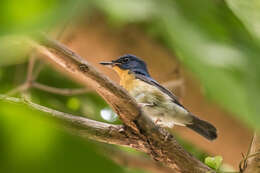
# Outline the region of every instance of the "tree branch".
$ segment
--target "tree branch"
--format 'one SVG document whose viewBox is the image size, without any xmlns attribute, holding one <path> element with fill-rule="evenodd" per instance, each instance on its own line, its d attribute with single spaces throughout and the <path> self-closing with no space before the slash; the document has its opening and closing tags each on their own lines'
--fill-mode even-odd
<svg viewBox="0 0 260 173">
<path fill-rule="evenodd" d="M 81 57 L 57 41 L 50 39 L 43 35 L 39 35 L 35 40 L 38 44 L 32 42 L 34 48 L 36 48 L 42 56 L 45 59 L 59 67 L 73 78 L 78 80 L 83 84 L 91 87 L 105 99 L 109 103 L 119 116 L 122 121 L 128 128 L 131 133 L 137 134 L 142 140 L 142 145 L 144 145 L 148 154 L 155 160 L 160 162 L 177 172 L 189 173 L 192 172 L 196 173 L 215 172 L 209 168 L 183 149 L 178 143 L 174 137 L 165 130 L 156 126 L 141 110 L 133 98 L 128 95 L 126 91 L 99 72 Z"/>
<path fill-rule="evenodd" d="M 35 47 L 44 58 L 45 59 L 59 67 L 64 70 L 75 79 L 79 80 L 83 84 L 89 86 L 95 90 L 114 108 L 120 108 L 121 117 L 127 126 L 129 126 L 138 131 L 137 126 L 132 122 L 138 116 L 140 111 L 137 105 L 134 101 L 133 98 L 128 95 L 125 90 L 124 90 L 98 71 L 82 58 L 78 55 L 70 50 L 65 46 L 58 42 L 50 39 L 42 35 L 35 40 L 46 47 L 43 47 L 38 45 L 34 45 Z M 115 109 L 118 114 L 119 110 Z"/>
<path fill-rule="evenodd" d="M 88 119 L 84 117 L 77 116 L 69 114 L 52 109 L 39 105 L 28 100 L 19 98 L 11 97 L 4 95 L 0 95 L 0 100 L 16 103 L 24 104 L 32 108 L 42 112 L 46 113 L 57 120 L 62 121 L 66 128 L 67 128 L 75 134 L 80 136 L 84 138 L 95 140 L 101 142 L 118 145 L 131 147 L 141 151 L 146 151 L 146 150 L 140 141 L 140 138 L 136 135 L 128 132 L 123 125 L 114 125 L 96 121 Z"/>
<path fill-rule="evenodd" d="M 247 159 L 248 163 L 246 163 L 246 168 L 244 172 L 247 173 L 259 173 L 260 171 L 260 136 L 255 133 L 253 139 L 251 146 L 251 148 L 249 154 L 246 159 Z"/>
</svg>

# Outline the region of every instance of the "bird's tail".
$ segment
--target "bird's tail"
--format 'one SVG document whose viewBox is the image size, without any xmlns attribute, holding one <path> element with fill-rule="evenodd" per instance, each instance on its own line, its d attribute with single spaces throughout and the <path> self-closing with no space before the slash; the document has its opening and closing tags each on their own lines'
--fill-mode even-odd
<svg viewBox="0 0 260 173">
<path fill-rule="evenodd" d="M 217 138 L 217 131 L 215 127 L 211 124 L 192 115 L 193 119 L 192 118 L 192 123 L 190 124 L 186 124 L 186 128 L 187 127 L 193 130 L 209 140 L 213 140 Z"/>
</svg>

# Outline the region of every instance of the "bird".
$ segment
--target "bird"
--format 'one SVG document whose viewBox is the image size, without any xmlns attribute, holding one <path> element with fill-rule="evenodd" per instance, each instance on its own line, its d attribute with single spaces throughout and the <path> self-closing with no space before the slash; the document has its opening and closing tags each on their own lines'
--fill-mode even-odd
<svg viewBox="0 0 260 173">
<path fill-rule="evenodd" d="M 209 140 L 213 140 L 217 138 L 217 129 L 213 125 L 206 121 L 202 120 L 189 111 L 179 102 L 177 97 L 169 90 L 164 87 L 151 77 L 148 71 L 146 63 L 140 58 L 130 54 L 126 54 L 110 62 L 100 62 L 101 65 L 113 67 L 111 68 L 116 71 L 120 79 L 120 84 L 136 101 L 140 105 L 142 109 L 156 125 L 166 128 L 173 128 L 174 125 L 184 126 L 196 132 L 202 136 Z"/>
</svg>

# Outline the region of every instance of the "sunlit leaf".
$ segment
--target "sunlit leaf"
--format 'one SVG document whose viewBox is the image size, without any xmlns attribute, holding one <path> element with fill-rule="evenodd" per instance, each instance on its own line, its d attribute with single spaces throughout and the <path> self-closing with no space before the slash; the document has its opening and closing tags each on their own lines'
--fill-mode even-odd
<svg viewBox="0 0 260 173">
<path fill-rule="evenodd" d="M 205 161 L 204 161 L 206 165 L 207 165 L 212 168 L 212 169 L 217 170 L 219 169 L 222 163 L 223 159 L 221 156 L 217 156 L 213 157 L 209 157 L 205 158 Z"/>
<path fill-rule="evenodd" d="M 79 109 L 80 107 L 80 102 L 78 98 L 73 97 L 71 98 L 67 101 L 67 107 L 70 108 L 70 109 L 75 111 Z"/>
<path fill-rule="evenodd" d="M 260 1 L 256 0 L 245 1 L 243 0 L 226 0 L 227 3 L 230 8 L 241 20 L 244 24 L 247 29 L 252 33 L 252 35 L 260 39 L 260 10 L 259 12 L 260 6 Z"/>
</svg>

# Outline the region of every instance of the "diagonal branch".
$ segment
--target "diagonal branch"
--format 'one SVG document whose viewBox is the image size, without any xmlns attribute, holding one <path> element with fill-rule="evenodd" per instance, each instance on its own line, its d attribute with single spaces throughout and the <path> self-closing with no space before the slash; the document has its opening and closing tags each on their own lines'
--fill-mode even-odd
<svg viewBox="0 0 260 173">
<path fill-rule="evenodd" d="M 107 101 L 117 113 L 125 125 L 128 127 L 129 131 L 138 135 L 142 141 L 146 149 L 146 153 L 150 155 L 153 159 L 162 163 L 177 172 L 189 173 L 192 172 L 198 173 L 211 172 L 215 172 L 209 168 L 183 149 L 178 143 L 173 136 L 163 129 L 158 127 L 142 112 L 133 98 L 128 95 L 126 91 L 111 81 L 105 76 L 99 72 L 85 60 L 62 44 L 43 35 L 41 35 L 34 39 L 35 42 L 31 42 L 33 47 L 36 48 L 43 58 L 47 60 L 64 71 L 74 79 L 75 79 L 83 84 L 91 87 Z"/>
<path fill-rule="evenodd" d="M 131 147 L 137 149 L 141 151 L 146 151 L 146 150 L 140 141 L 140 138 L 136 135 L 128 132 L 123 125 L 114 125 L 96 121 L 88 119 L 84 117 L 77 116 L 62 112 L 42 106 L 27 100 L 19 98 L 11 97 L 4 95 L 0 95 L 0 100 L 8 101 L 8 102 L 24 104 L 32 108 L 45 113 L 50 116 L 62 122 L 65 126 L 67 128 L 74 134 L 78 135 L 84 138 L 95 140 L 101 142 L 118 145 Z"/>
<path fill-rule="evenodd" d="M 36 40 L 42 45 L 46 46 L 45 47 L 35 44 L 33 45 L 38 51 L 43 58 L 53 64 L 57 67 L 64 71 L 73 78 L 81 82 L 82 84 L 90 87 L 97 91 L 115 110 L 120 116 L 125 124 L 130 127 L 138 131 L 137 127 L 132 121 L 139 115 L 140 111 L 138 107 L 133 98 L 128 95 L 125 90 L 124 90 L 98 71 L 82 58 L 67 48 L 67 47 L 56 41 L 48 38 L 41 34 Z M 117 109 L 120 108 L 120 110 Z"/>
</svg>

